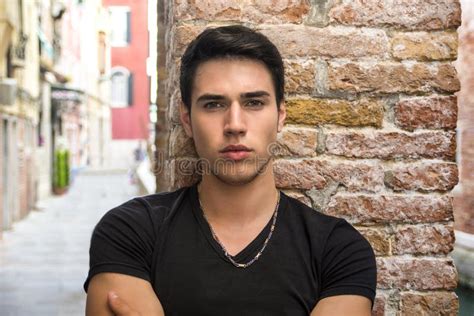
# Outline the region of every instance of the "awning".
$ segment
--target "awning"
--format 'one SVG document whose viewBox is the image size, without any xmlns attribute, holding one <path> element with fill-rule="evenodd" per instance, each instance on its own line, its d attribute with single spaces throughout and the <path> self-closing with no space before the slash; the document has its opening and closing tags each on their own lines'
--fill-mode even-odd
<svg viewBox="0 0 474 316">
<path fill-rule="evenodd" d="M 51 96 L 52 101 L 70 101 L 80 103 L 84 102 L 83 101 L 84 93 L 82 90 L 56 85 L 52 85 Z"/>
</svg>

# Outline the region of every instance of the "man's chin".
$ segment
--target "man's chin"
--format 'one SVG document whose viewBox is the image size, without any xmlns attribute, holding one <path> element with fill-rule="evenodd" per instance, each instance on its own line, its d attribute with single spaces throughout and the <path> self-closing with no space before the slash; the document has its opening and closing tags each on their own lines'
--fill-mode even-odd
<svg viewBox="0 0 474 316">
<path fill-rule="evenodd" d="M 232 185 L 244 185 L 249 183 L 255 180 L 255 179 L 266 171 L 267 166 L 272 165 L 268 163 L 270 163 L 271 159 L 260 162 L 260 164 L 246 164 L 240 165 L 234 163 L 233 168 L 218 168 L 214 170 L 213 175 L 221 181 L 227 184 Z"/>
<path fill-rule="evenodd" d="M 229 185 L 235 186 L 239 186 L 248 184 L 255 180 L 259 175 L 259 173 L 254 172 L 256 173 L 250 174 L 236 174 L 238 175 L 222 174 L 217 173 L 213 175 L 220 180 L 222 182 Z"/>
</svg>

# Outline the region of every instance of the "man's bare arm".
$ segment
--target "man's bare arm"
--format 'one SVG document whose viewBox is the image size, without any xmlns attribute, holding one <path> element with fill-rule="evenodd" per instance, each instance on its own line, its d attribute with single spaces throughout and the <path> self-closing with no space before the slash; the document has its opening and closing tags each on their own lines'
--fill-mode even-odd
<svg viewBox="0 0 474 316">
<path fill-rule="evenodd" d="M 313 310 L 310 316 L 337 316 L 341 315 L 364 316 L 371 316 L 371 303 L 369 299 L 365 297 L 357 295 L 340 295 L 325 298 L 319 301 Z"/>
<path fill-rule="evenodd" d="M 152 288 L 151 284 L 147 281 L 139 278 L 121 274 L 113 273 L 100 273 L 93 277 L 89 283 L 86 306 L 86 316 L 113 316 L 114 314 L 109 306 L 108 299 L 108 294 L 112 291 L 116 293 L 132 310 L 137 312 L 141 315 L 154 315 L 163 316 L 164 312 L 160 302 Z"/>
</svg>

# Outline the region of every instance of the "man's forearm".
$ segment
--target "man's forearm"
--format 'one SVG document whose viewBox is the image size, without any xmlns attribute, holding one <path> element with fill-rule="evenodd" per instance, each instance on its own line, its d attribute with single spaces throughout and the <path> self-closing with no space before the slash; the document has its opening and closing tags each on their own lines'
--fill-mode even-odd
<svg viewBox="0 0 474 316">
<path fill-rule="evenodd" d="M 309 316 L 343 316 L 347 315 L 356 316 L 371 316 L 371 303 L 369 299 L 365 297 L 356 295 L 340 295 L 325 298 L 319 301 Z"/>
<path fill-rule="evenodd" d="M 131 276 L 113 273 L 102 273 L 93 277 L 89 285 L 86 306 L 86 316 L 109 316 L 116 315 L 112 309 L 114 301 L 110 296 L 110 292 L 113 292 L 120 298 L 118 306 L 120 309 L 120 302 L 123 302 L 133 313 L 129 315 L 164 315 L 164 311 L 160 302 L 148 281 Z"/>
</svg>

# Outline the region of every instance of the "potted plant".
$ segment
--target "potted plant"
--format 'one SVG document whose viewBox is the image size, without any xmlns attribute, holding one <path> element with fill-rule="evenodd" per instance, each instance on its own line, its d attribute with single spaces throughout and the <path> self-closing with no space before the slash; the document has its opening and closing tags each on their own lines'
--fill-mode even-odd
<svg viewBox="0 0 474 316">
<path fill-rule="evenodd" d="M 69 161 L 69 150 L 62 148 L 60 148 L 55 151 L 54 159 L 53 184 L 53 192 L 58 195 L 61 195 L 67 192 L 69 185 L 70 176 Z"/>
</svg>

